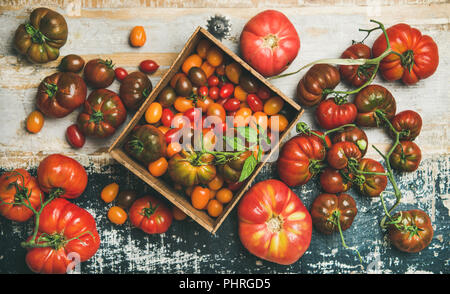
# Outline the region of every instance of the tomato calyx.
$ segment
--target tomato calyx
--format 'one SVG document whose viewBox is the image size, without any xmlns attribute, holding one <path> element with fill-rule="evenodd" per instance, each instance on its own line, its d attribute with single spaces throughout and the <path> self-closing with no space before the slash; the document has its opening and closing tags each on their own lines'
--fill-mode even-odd
<svg viewBox="0 0 450 294">
<path fill-rule="evenodd" d="M 401 62 L 402 66 L 406 68 L 409 72 L 411 72 L 414 65 L 414 51 L 412 50 L 408 50 L 399 56 L 401 56 Z"/>
<path fill-rule="evenodd" d="M 89 122 L 95 122 L 93 123 L 98 124 L 103 121 L 104 115 L 103 117 L 103 112 L 101 110 L 95 111 L 95 109 L 90 119 L 89 118 Z"/>
<path fill-rule="evenodd" d="M 104 65 L 108 67 L 110 69 L 114 69 L 115 63 L 114 65 L 112 59 L 104 59 L 106 60 L 101 59 L 100 58 L 99 63 Z"/>
<path fill-rule="evenodd" d="M 46 92 L 49 97 L 49 98 L 53 98 L 56 93 L 58 90 L 58 88 L 56 84 L 52 84 L 50 83 L 44 82 L 44 84 L 46 88 L 45 92 Z"/>
<path fill-rule="evenodd" d="M 310 159 L 309 162 L 309 170 L 312 175 L 315 175 L 321 172 L 325 166 L 325 165 L 322 160 L 312 159 Z"/>
<path fill-rule="evenodd" d="M 267 229 L 272 233 L 277 233 L 281 231 L 283 226 L 284 222 L 283 218 L 279 215 L 273 215 L 267 222 L 266 220 Z"/>
<path fill-rule="evenodd" d="M 139 213 L 143 216 L 147 218 L 150 218 L 156 211 L 158 207 L 158 205 L 153 206 L 151 202 L 149 202 L 149 206 L 151 207 L 146 207 L 142 208 L 141 212 Z"/>
<path fill-rule="evenodd" d="M 35 28 L 32 24 L 28 23 L 26 24 L 25 25 L 25 30 L 31 37 L 33 43 L 42 44 L 46 42 L 51 40 L 43 34 L 42 33 L 41 31 Z"/>
<path fill-rule="evenodd" d="M 409 239 L 414 238 L 412 237 L 416 236 L 420 237 L 419 231 L 420 232 L 424 230 L 420 228 L 415 224 L 411 225 L 405 224 L 403 222 L 403 216 L 401 211 L 397 218 L 393 218 L 388 222 L 386 222 L 386 224 L 390 224 L 395 226 L 398 230 L 404 233 L 409 233 Z"/>
<path fill-rule="evenodd" d="M 135 138 L 127 142 L 128 146 L 132 152 L 137 154 L 141 153 L 144 149 L 144 143 L 140 140 L 137 137 L 133 136 Z"/>
<path fill-rule="evenodd" d="M 262 38 L 263 40 L 263 46 L 267 48 L 270 48 L 271 50 L 277 47 L 278 47 L 278 43 L 279 39 L 276 35 L 272 34 L 268 34 Z"/>
</svg>

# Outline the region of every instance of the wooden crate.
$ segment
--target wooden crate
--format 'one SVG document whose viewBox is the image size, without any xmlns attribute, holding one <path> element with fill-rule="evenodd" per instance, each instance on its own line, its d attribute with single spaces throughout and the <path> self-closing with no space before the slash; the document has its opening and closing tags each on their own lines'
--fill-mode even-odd
<svg viewBox="0 0 450 294">
<path fill-rule="evenodd" d="M 173 189 L 173 185 L 159 178 L 153 177 L 144 166 L 137 162 L 123 151 L 122 147 L 127 137 L 134 127 L 138 124 L 148 107 L 158 96 L 161 90 L 169 83 L 172 78 L 180 69 L 182 64 L 186 58 L 194 52 L 198 43 L 202 39 L 208 39 L 232 59 L 238 63 L 254 77 L 286 102 L 288 107 L 291 107 L 295 114 L 292 119 L 287 128 L 280 136 L 280 143 L 294 126 L 296 122 L 303 112 L 302 108 L 297 104 L 286 96 L 279 90 L 267 82 L 263 76 L 258 73 L 233 52 L 227 48 L 204 28 L 198 27 L 188 41 L 170 68 L 164 75 L 128 124 L 109 149 L 111 156 L 165 197 L 189 216 L 210 232 L 214 234 L 237 203 L 252 183 L 256 176 L 275 150 L 280 147 L 278 145 L 272 149 L 266 159 L 258 164 L 253 173 L 246 181 L 239 191 L 235 192 L 233 199 L 224 209 L 223 214 L 215 219 L 210 217 L 204 211 L 196 210 L 185 197 Z"/>
</svg>

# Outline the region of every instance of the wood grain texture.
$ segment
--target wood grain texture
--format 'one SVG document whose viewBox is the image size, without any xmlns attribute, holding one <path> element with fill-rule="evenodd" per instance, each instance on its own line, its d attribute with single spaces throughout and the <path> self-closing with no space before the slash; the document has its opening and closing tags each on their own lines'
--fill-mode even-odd
<svg viewBox="0 0 450 294">
<path fill-rule="evenodd" d="M 240 32 L 249 18 L 265 8 L 277 8 L 288 16 L 298 31 L 301 39 L 301 52 L 287 71 L 291 71 L 313 60 L 328 57 L 337 57 L 354 41 L 364 37 L 357 29 L 371 27 L 369 19 L 375 18 L 389 26 L 399 22 L 406 22 L 432 37 L 439 45 L 440 63 L 435 75 L 412 86 L 405 86 L 400 83 L 388 83 L 377 77 L 375 81 L 387 87 L 397 100 L 398 111 L 412 109 L 421 113 L 424 123 L 422 132 L 415 142 L 422 148 L 424 159 L 418 171 L 410 174 L 395 174 L 406 197 L 400 208 L 407 209 L 418 207 L 429 213 L 434 224 L 435 236 L 429 248 L 418 255 L 403 254 L 390 247 L 376 223 L 383 213 L 378 199 L 368 200 L 354 193 L 360 212 L 351 231 L 346 232 L 347 244 L 357 244 L 367 264 L 380 259 L 379 265 L 372 272 L 393 273 L 418 272 L 448 273 L 449 265 L 450 167 L 449 124 L 449 79 L 450 41 L 449 26 L 450 4 L 446 1 L 340 1 L 336 0 L 218 1 L 207 0 L 195 1 L 134 1 L 130 0 L 114 1 L 61 1 L 8 0 L 0 2 L 0 78 L 0 171 L 23 167 L 34 170 L 43 157 L 51 153 L 60 152 L 73 157 L 87 167 L 89 174 L 88 191 L 75 202 L 91 211 L 101 229 L 102 246 L 94 258 L 82 266 L 82 272 L 211 273 L 345 273 L 358 272 L 357 258 L 340 246 L 339 236 L 326 237 L 314 232 L 311 247 L 303 258 L 292 266 L 284 267 L 261 261 L 247 252 L 242 246 L 237 235 L 236 208 L 214 237 L 193 221 L 174 224 L 168 233 L 160 236 L 146 236 L 128 225 L 116 227 L 109 223 L 106 217 L 107 208 L 97 197 L 104 185 L 116 180 L 123 188 L 135 188 L 141 193 L 157 193 L 110 158 L 107 150 L 125 124 L 114 137 L 106 140 L 89 140 L 81 150 L 71 149 L 64 137 L 66 128 L 76 120 L 78 110 L 63 119 L 47 119 L 42 131 L 35 135 L 27 133 L 24 127 L 24 119 L 35 107 L 36 88 L 42 79 L 56 70 L 57 61 L 42 66 L 29 64 L 12 49 L 12 37 L 17 26 L 25 21 L 32 8 L 43 5 L 55 8 L 66 17 L 69 27 L 69 40 L 61 51 L 62 56 L 76 52 L 87 59 L 99 56 L 113 59 L 118 66 L 123 66 L 131 73 L 142 59 L 154 59 L 161 65 L 160 70 L 150 77 L 154 86 L 166 71 L 197 26 L 206 27 L 207 19 L 215 14 L 227 16 L 232 24 L 230 37 L 222 41 L 224 45 L 237 53 Z M 27 272 L 24 260 L 25 251 L 17 244 L 31 231 L 31 224 L 12 224 L 1 217 L 0 244 L 7 244 L 6 249 L 0 253 L 0 272 Z M 128 32 L 134 25 L 144 25 L 149 39 L 144 47 L 138 49 L 128 46 Z M 319 191 L 318 181 L 311 181 L 308 185 L 294 189 L 308 208 Z M 294 97 L 296 85 L 304 72 L 291 77 L 273 81 L 274 85 L 289 97 Z M 384 150 L 388 148 L 390 140 L 381 129 L 367 129 L 370 143 Z M 277 176 L 273 163 L 264 167 L 255 182 Z M 300 119 L 316 127 L 311 109 L 306 111 Z M 367 156 L 379 160 L 378 154 L 370 147 Z M 110 89 L 118 92 L 119 83 L 115 81 Z M 366 43 L 371 45 L 377 36 L 373 34 Z"/>
</svg>

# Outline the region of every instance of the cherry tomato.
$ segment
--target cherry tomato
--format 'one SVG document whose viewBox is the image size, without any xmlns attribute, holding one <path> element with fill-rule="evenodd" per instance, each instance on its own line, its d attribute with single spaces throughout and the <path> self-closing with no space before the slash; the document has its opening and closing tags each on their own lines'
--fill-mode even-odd
<svg viewBox="0 0 450 294">
<path fill-rule="evenodd" d="M 289 123 L 287 119 L 284 115 L 280 114 L 276 114 L 276 115 L 271 116 L 269 120 L 269 128 L 270 128 L 272 132 L 283 132 L 287 127 Z M 278 122 L 275 121 L 278 120 Z"/>
<path fill-rule="evenodd" d="M 200 67 L 202 64 L 202 59 L 199 55 L 195 54 L 193 54 L 186 58 L 186 59 L 182 65 L 182 71 L 186 74 L 188 74 L 189 70 L 193 67 Z"/>
<path fill-rule="evenodd" d="M 175 100 L 174 105 L 175 109 L 179 112 L 183 113 L 190 109 L 194 107 L 193 100 L 189 99 L 185 97 L 179 97 Z"/>
<path fill-rule="evenodd" d="M 199 124 L 201 117 L 201 109 L 199 108 L 190 108 L 192 109 L 188 109 L 184 114 L 189 120 L 191 122 L 198 122 Z"/>
<path fill-rule="evenodd" d="M 164 108 L 162 111 L 161 120 L 162 124 L 167 127 L 171 127 L 171 124 L 174 117 L 174 113 L 168 108 Z"/>
<path fill-rule="evenodd" d="M 246 101 L 248 93 L 240 86 L 236 86 L 234 92 L 234 97 L 238 99 L 242 102 Z"/>
<path fill-rule="evenodd" d="M 204 59 L 206 56 L 208 50 L 211 46 L 211 42 L 205 39 L 201 39 L 203 40 L 200 40 L 196 48 L 197 55 Z"/>
<path fill-rule="evenodd" d="M 214 102 L 214 100 L 213 100 L 208 97 L 205 97 L 207 98 L 197 100 L 196 106 L 197 108 L 201 108 L 201 111 L 205 113 L 207 112 L 209 108 Z"/>
<path fill-rule="evenodd" d="M 114 70 L 115 72 L 115 76 L 118 81 L 122 81 L 127 75 L 128 77 L 128 72 L 123 68 L 121 67 L 119 67 Z"/>
<path fill-rule="evenodd" d="M 220 90 L 218 87 L 214 86 L 209 89 L 209 97 L 214 100 L 217 100 L 219 98 L 219 94 Z"/>
<path fill-rule="evenodd" d="M 72 124 L 74 125 L 69 126 L 66 131 L 66 138 L 70 145 L 75 148 L 82 148 L 85 143 L 85 135 L 82 133 L 77 124 Z"/>
<path fill-rule="evenodd" d="M 186 219 L 187 216 L 182 210 L 175 206 L 173 206 L 172 210 L 173 218 L 176 220 L 180 221 Z"/>
<path fill-rule="evenodd" d="M 155 61 L 151 60 L 145 60 L 140 63 L 139 68 L 141 71 L 147 74 L 151 74 L 155 72 L 159 67 L 159 66 Z"/>
<path fill-rule="evenodd" d="M 191 201 L 194 208 L 201 210 L 201 209 L 205 209 L 209 201 L 210 197 L 210 190 L 201 186 L 196 186 L 193 190 L 191 196 Z"/>
<path fill-rule="evenodd" d="M 247 97 L 246 101 L 249 107 L 255 112 L 263 111 L 264 108 L 262 100 L 256 95 L 254 94 L 248 94 Z"/>
<path fill-rule="evenodd" d="M 216 175 L 216 177 L 208 183 L 208 188 L 210 188 L 212 190 L 220 190 L 218 189 L 222 188 L 224 182 L 223 178 L 219 175 Z"/>
<path fill-rule="evenodd" d="M 116 197 L 118 194 L 119 189 L 119 185 L 116 183 L 111 183 L 103 188 L 101 192 L 101 198 L 105 203 L 109 203 L 113 201 Z"/>
<path fill-rule="evenodd" d="M 230 189 L 232 191 L 237 191 L 241 188 L 244 183 L 245 182 L 236 182 L 232 183 L 229 183 L 228 185 L 228 189 Z"/>
<path fill-rule="evenodd" d="M 264 112 L 268 115 L 272 115 L 276 114 L 282 109 L 284 105 L 284 101 L 280 97 L 276 96 L 265 101 L 264 106 Z"/>
<path fill-rule="evenodd" d="M 135 200 L 137 196 L 136 192 L 132 190 L 125 190 L 120 192 L 116 199 L 116 202 L 118 206 L 124 209 L 126 209 L 130 208 L 132 204 Z"/>
<path fill-rule="evenodd" d="M 229 203 L 232 199 L 233 198 L 233 194 L 231 190 L 227 188 L 223 188 L 219 190 L 218 190 L 216 194 L 216 199 L 223 204 Z"/>
<path fill-rule="evenodd" d="M 161 104 L 157 102 L 152 102 L 146 111 L 145 115 L 145 119 L 148 123 L 152 124 L 156 123 L 161 119 L 163 110 Z"/>
<path fill-rule="evenodd" d="M 181 129 L 185 127 L 186 126 L 192 126 L 192 124 L 189 120 L 184 114 L 185 113 L 176 113 L 172 121 L 172 127 Z M 189 110 L 188 111 L 189 113 Z"/>
<path fill-rule="evenodd" d="M 135 26 L 131 31 L 129 38 L 130 42 L 130 44 L 134 47 L 141 47 L 145 44 L 146 40 L 146 34 L 143 26 Z"/>
<path fill-rule="evenodd" d="M 217 200 L 213 199 L 209 201 L 207 205 L 207 210 L 208 214 L 212 217 L 218 217 L 223 211 L 223 205 Z"/>
<path fill-rule="evenodd" d="M 124 224 L 127 218 L 127 214 L 125 211 L 125 210 L 118 206 L 114 206 L 110 208 L 107 215 L 109 220 L 113 223 L 119 225 Z"/>
<path fill-rule="evenodd" d="M 215 75 L 212 75 L 208 78 L 207 82 L 209 87 L 213 87 L 218 86 L 219 82 L 219 78 Z"/>
<path fill-rule="evenodd" d="M 203 62 L 200 68 L 203 70 L 207 78 L 208 78 L 213 75 L 215 71 L 215 67 L 214 67 L 211 65 L 206 61 L 204 62 Z"/>
<path fill-rule="evenodd" d="M 206 58 L 208 62 L 208 63 L 215 67 L 217 67 L 222 64 L 223 60 L 223 54 L 221 50 L 218 47 L 214 46 L 213 45 L 207 52 Z"/>
<path fill-rule="evenodd" d="M 252 110 L 249 108 L 240 108 L 236 113 L 234 117 L 234 126 L 237 127 L 242 127 L 248 125 L 252 117 Z"/>
<path fill-rule="evenodd" d="M 241 73 L 242 70 L 240 65 L 238 63 L 234 62 L 230 63 L 231 64 L 226 65 L 225 70 L 226 77 L 233 83 L 235 84 L 239 84 L 239 80 Z"/>
<path fill-rule="evenodd" d="M 223 106 L 226 111 L 236 111 L 240 108 L 240 104 L 241 104 L 239 100 L 235 98 L 229 98 L 231 99 L 227 99 Z"/>
<path fill-rule="evenodd" d="M 178 136 L 178 131 L 182 130 L 179 128 L 174 128 L 167 131 L 167 133 L 165 135 L 165 140 L 167 144 L 169 144 L 173 142 L 178 142 L 177 138 Z"/>
<path fill-rule="evenodd" d="M 217 103 L 213 103 L 209 108 L 207 112 L 207 116 L 215 116 L 219 117 L 222 122 L 225 122 L 226 116 L 226 112 L 223 106 Z"/>
<path fill-rule="evenodd" d="M 225 83 L 220 89 L 219 96 L 224 99 L 231 97 L 231 96 L 234 92 L 234 85 L 231 83 Z"/>
<path fill-rule="evenodd" d="M 256 95 L 262 100 L 266 100 L 270 98 L 271 94 L 271 92 L 269 88 L 265 86 L 261 86 L 257 91 Z"/>
<path fill-rule="evenodd" d="M 258 129 L 257 125 L 258 126 L 264 130 L 267 130 L 268 124 L 268 117 L 266 113 L 259 111 L 261 112 L 255 112 L 252 116 L 250 120 L 250 126 L 255 127 L 253 128 Z"/>
<path fill-rule="evenodd" d="M 34 110 L 36 111 L 31 112 L 27 118 L 26 123 L 26 127 L 29 132 L 33 133 L 37 133 L 42 129 L 44 122 L 44 117 L 42 113 L 38 110 Z"/>
<path fill-rule="evenodd" d="M 208 87 L 204 86 L 201 86 L 198 90 L 198 95 L 203 99 L 208 96 L 209 91 Z"/>
<path fill-rule="evenodd" d="M 157 160 L 150 163 L 149 162 L 148 169 L 151 175 L 152 175 L 155 177 L 159 177 L 166 173 L 168 167 L 168 163 L 165 157 L 162 157 Z"/>
<path fill-rule="evenodd" d="M 170 143 L 169 143 L 166 150 L 166 154 L 168 158 L 170 158 L 181 151 L 182 149 L 182 147 L 180 143 L 176 142 L 172 142 Z"/>
</svg>

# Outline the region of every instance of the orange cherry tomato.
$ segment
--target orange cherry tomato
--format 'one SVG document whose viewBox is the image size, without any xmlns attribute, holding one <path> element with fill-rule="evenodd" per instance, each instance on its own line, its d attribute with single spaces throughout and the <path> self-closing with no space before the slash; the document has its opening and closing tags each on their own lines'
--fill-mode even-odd
<svg viewBox="0 0 450 294">
<path fill-rule="evenodd" d="M 269 128 L 270 128 L 272 132 L 283 132 L 287 127 L 289 123 L 287 119 L 284 115 L 280 114 L 276 114 L 276 115 L 271 116 L 269 120 Z M 276 119 L 277 117 L 278 119 L 278 123 L 275 123 Z"/>
<path fill-rule="evenodd" d="M 180 143 L 176 142 L 172 142 L 167 146 L 166 153 L 167 157 L 171 158 L 173 156 L 178 153 L 182 150 L 182 147 Z"/>
<path fill-rule="evenodd" d="M 113 201 L 116 197 L 118 195 L 119 189 L 119 185 L 116 183 L 111 183 L 103 188 L 101 192 L 101 198 L 105 203 L 109 203 Z"/>
<path fill-rule="evenodd" d="M 182 71 L 186 74 L 188 74 L 189 70 L 193 67 L 200 67 L 202 64 L 202 59 L 199 55 L 195 54 L 193 54 L 186 58 L 186 59 L 182 65 Z"/>
<path fill-rule="evenodd" d="M 225 122 L 226 118 L 226 112 L 222 105 L 217 103 L 212 103 L 208 109 L 207 112 L 207 116 L 214 116 L 219 117 L 222 122 Z"/>
<path fill-rule="evenodd" d="M 168 163 L 165 157 L 162 157 L 157 160 L 150 163 L 149 162 L 148 169 L 149 171 L 151 175 L 152 175 L 155 177 L 159 177 L 166 173 L 166 172 L 168 168 Z"/>
<path fill-rule="evenodd" d="M 205 113 L 207 112 L 209 108 L 214 102 L 211 98 L 207 97 L 205 99 L 201 100 L 202 99 L 197 100 L 196 107 L 197 107 L 201 108 L 203 113 Z"/>
<path fill-rule="evenodd" d="M 186 126 L 191 125 L 191 123 L 188 118 L 183 114 L 185 113 L 176 113 L 172 121 L 172 126 L 175 128 L 181 129 L 185 127 Z"/>
<path fill-rule="evenodd" d="M 191 196 L 191 200 L 193 207 L 200 210 L 205 209 L 209 201 L 210 197 L 210 190 L 201 186 L 196 186 L 193 190 Z"/>
<path fill-rule="evenodd" d="M 265 131 L 267 130 L 268 124 L 268 117 L 266 113 L 262 112 L 255 112 L 252 116 L 250 120 L 250 126 L 258 130 L 257 124 L 258 125 Z"/>
<path fill-rule="evenodd" d="M 112 206 L 109 210 L 107 215 L 109 220 L 113 223 L 118 225 L 122 225 L 126 221 L 127 217 L 127 212 L 126 214 L 125 210 L 118 206 Z"/>
<path fill-rule="evenodd" d="M 38 110 L 34 110 L 36 111 L 31 112 L 27 118 L 26 123 L 26 127 L 29 132 L 33 133 L 37 133 L 42 129 L 44 122 L 44 117 L 42 113 Z"/>
<path fill-rule="evenodd" d="M 173 206 L 172 210 L 172 214 L 174 219 L 179 221 L 183 220 L 187 218 L 187 216 L 182 210 L 175 206 Z"/>
<path fill-rule="evenodd" d="M 207 78 L 208 78 L 213 75 L 215 71 L 215 67 L 214 67 L 211 65 L 206 61 L 204 61 L 201 66 L 201 68 L 204 72 Z"/>
<path fill-rule="evenodd" d="M 242 69 L 241 65 L 235 62 L 229 63 L 231 64 L 226 65 L 225 70 L 226 77 L 232 82 L 235 84 L 239 84 L 239 80 L 241 75 Z"/>
<path fill-rule="evenodd" d="M 283 108 L 284 104 L 284 100 L 278 96 L 274 96 L 265 101 L 264 106 L 264 112 L 268 115 L 274 115 L 276 114 Z"/>
<path fill-rule="evenodd" d="M 208 50 L 211 46 L 212 45 L 211 42 L 205 39 L 201 39 L 203 40 L 200 40 L 196 48 L 196 51 L 199 56 L 203 59 L 205 59 Z"/>
<path fill-rule="evenodd" d="M 179 97 L 175 100 L 174 105 L 175 109 L 179 112 L 183 113 L 192 108 L 194 108 L 194 105 L 193 100 L 189 99 L 185 97 Z"/>
<path fill-rule="evenodd" d="M 148 123 L 153 124 L 158 122 L 161 118 L 163 109 L 161 104 L 157 102 L 152 102 L 146 111 L 145 115 L 145 119 Z"/>
<path fill-rule="evenodd" d="M 213 199 L 209 201 L 207 205 L 207 210 L 208 214 L 212 217 L 218 217 L 223 211 L 223 205 L 218 200 L 214 199 Z"/>
<path fill-rule="evenodd" d="M 212 46 L 212 47 L 208 49 L 206 58 L 209 64 L 213 66 L 213 67 L 217 67 L 222 64 L 223 60 L 223 54 L 221 50 L 217 47 L 216 46 Z"/>
<path fill-rule="evenodd" d="M 145 30 L 143 26 L 135 26 L 131 31 L 129 38 L 130 42 L 133 47 L 141 47 L 145 44 L 146 40 L 146 35 Z"/>
<path fill-rule="evenodd" d="M 218 189 L 222 188 L 224 182 L 223 178 L 219 175 L 212 179 L 208 184 L 209 189 L 214 190 L 220 190 Z"/>
<path fill-rule="evenodd" d="M 236 113 L 234 117 L 234 126 L 236 127 L 240 127 L 247 126 L 249 123 L 251 119 L 252 115 L 252 111 L 250 108 L 244 107 L 245 108 L 240 108 Z"/>
<path fill-rule="evenodd" d="M 241 101 L 241 102 L 245 102 L 247 99 L 247 97 L 248 93 L 240 86 L 236 86 L 234 90 L 234 97 Z"/>
<path fill-rule="evenodd" d="M 233 197 L 233 193 L 230 189 L 226 188 L 223 188 L 218 191 L 217 191 L 216 195 L 216 199 L 223 204 L 229 203 L 232 199 Z"/>
</svg>

